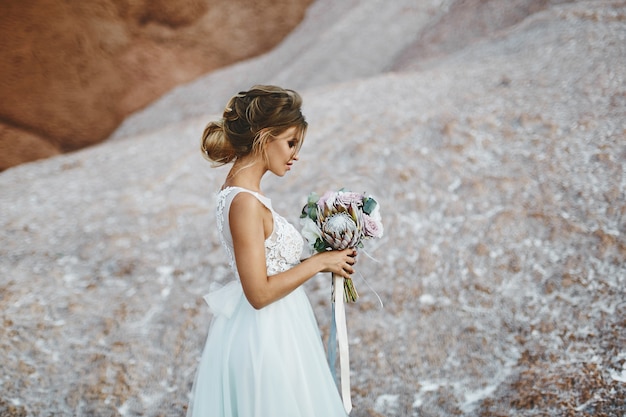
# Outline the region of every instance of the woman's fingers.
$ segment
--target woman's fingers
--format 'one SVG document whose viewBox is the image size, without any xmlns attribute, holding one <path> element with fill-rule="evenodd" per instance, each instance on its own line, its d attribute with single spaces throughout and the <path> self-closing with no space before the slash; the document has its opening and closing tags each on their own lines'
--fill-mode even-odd
<svg viewBox="0 0 626 417">
<path fill-rule="evenodd" d="M 326 271 L 335 273 L 349 279 L 355 271 L 353 267 L 356 263 L 357 250 L 352 249 L 346 249 L 339 251 L 328 251 L 322 256 L 327 256 L 330 262 L 329 267 Z"/>
<path fill-rule="evenodd" d="M 352 249 L 346 250 L 346 256 L 344 259 L 348 267 L 347 271 L 350 273 L 350 274 L 354 272 L 353 268 L 352 267 L 356 262 L 356 250 Z"/>
<path fill-rule="evenodd" d="M 353 249 L 348 251 L 347 255 L 347 259 L 345 260 L 346 264 L 346 267 L 344 268 L 345 272 L 346 272 L 350 275 L 354 273 L 354 269 L 353 266 L 356 262 L 356 250 L 353 250 Z"/>
</svg>

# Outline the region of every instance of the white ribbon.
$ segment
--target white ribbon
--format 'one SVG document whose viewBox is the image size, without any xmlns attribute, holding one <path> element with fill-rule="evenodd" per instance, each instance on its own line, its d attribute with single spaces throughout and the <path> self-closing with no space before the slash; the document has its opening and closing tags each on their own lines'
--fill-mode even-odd
<svg viewBox="0 0 626 417">
<path fill-rule="evenodd" d="M 334 318 L 336 326 L 337 338 L 339 349 L 340 371 L 341 379 L 341 388 L 342 398 L 345 410 L 349 414 L 352 408 L 350 388 L 349 350 L 345 313 L 344 296 L 344 278 L 338 275 L 332 274 L 334 287 L 333 296 L 333 301 L 335 305 L 334 312 Z"/>
</svg>

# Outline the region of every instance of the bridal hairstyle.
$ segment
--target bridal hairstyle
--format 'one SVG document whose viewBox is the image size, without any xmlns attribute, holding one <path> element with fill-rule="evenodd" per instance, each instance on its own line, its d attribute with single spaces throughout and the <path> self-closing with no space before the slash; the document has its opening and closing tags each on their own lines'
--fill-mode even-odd
<svg viewBox="0 0 626 417">
<path fill-rule="evenodd" d="M 266 143 L 291 127 L 296 127 L 296 133 L 298 141 L 294 155 L 302 144 L 307 127 L 307 123 L 301 112 L 302 99 L 297 92 L 275 86 L 265 85 L 255 85 L 248 91 L 241 92 L 231 98 L 228 103 L 220 120 L 209 123 L 204 130 L 201 143 L 201 149 L 204 157 L 213 163 L 213 166 L 221 166 L 234 161 L 251 153 L 261 153 L 266 158 L 264 151 Z"/>
</svg>

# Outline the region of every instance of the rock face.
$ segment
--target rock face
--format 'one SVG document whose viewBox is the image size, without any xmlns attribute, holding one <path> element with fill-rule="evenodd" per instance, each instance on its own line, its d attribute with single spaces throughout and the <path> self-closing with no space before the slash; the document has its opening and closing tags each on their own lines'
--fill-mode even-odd
<svg viewBox="0 0 626 417">
<path fill-rule="evenodd" d="M 201 296 L 232 278 L 214 226 L 214 196 L 228 169 L 211 169 L 198 150 L 200 131 L 215 115 L 199 113 L 202 108 L 220 112 L 226 96 L 257 82 L 299 86 L 310 127 L 298 162 L 285 178 L 269 178 L 262 184 L 275 209 L 295 223 L 309 192 L 343 187 L 372 193 L 380 200 L 386 236 L 365 248 L 378 263 L 361 254 L 355 283 L 362 298 L 348 309 L 353 405 L 351 417 L 458 416 L 533 416 L 547 415 L 622 416 L 626 399 L 626 193 L 626 6 L 623 1 L 548 3 L 514 24 L 458 41 L 454 48 L 434 45 L 426 63 L 419 60 L 420 33 L 455 33 L 449 28 L 469 17 L 456 11 L 466 2 L 397 0 L 346 1 L 320 0 L 314 3 L 302 24 L 270 53 L 207 75 L 168 94 L 121 125 L 110 141 L 73 153 L 11 168 L 0 175 L 0 415 L 183 416 L 211 316 Z M 329 334 L 329 277 L 320 274 L 305 286 L 325 338 Z M 491 16 L 505 2 L 492 1 L 492 8 L 476 7 Z M 374 289 L 385 304 L 380 309 Z"/>
<path fill-rule="evenodd" d="M 175 86 L 189 81 L 212 70 L 264 52 L 275 45 L 300 22 L 311 0 L 286 1 L 160 0 L 102 0 L 85 2 L 48 0 L 40 0 L 24 2 L 9 0 L 0 3 L 0 46 L 3 55 L 0 70 L 0 170 L 25 162 L 77 149 L 100 142 L 110 134 L 127 115 L 141 108 Z"/>
<path fill-rule="evenodd" d="M 492 0 L 465 0 L 452 3 L 448 11 L 422 31 L 419 37 L 396 58 L 392 66 L 392 70 L 405 70 L 411 68 L 427 66 L 430 61 L 456 52 L 474 43 L 490 37 L 500 31 L 505 31 L 528 17 L 555 5 L 574 2 L 570 0 L 511 0 L 507 2 L 507 7 L 500 7 Z"/>
</svg>

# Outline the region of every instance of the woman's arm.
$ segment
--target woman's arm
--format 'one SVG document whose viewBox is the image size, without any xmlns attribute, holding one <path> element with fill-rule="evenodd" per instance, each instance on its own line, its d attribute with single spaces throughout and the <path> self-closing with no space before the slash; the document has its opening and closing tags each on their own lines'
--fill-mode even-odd
<svg viewBox="0 0 626 417">
<path fill-rule="evenodd" d="M 291 292 L 319 272 L 331 272 L 349 278 L 354 271 L 352 267 L 356 261 L 356 251 L 349 249 L 341 251 L 330 251 L 317 254 L 288 270 L 272 276 L 267 275 L 264 243 L 266 238 L 264 225 L 272 221 L 271 212 L 253 196 L 247 193 L 240 193 L 233 200 L 230 207 L 229 218 L 230 229 L 233 240 L 235 259 L 244 293 L 252 306 L 256 309 L 260 309 L 283 297 Z"/>
</svg>

